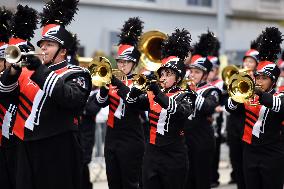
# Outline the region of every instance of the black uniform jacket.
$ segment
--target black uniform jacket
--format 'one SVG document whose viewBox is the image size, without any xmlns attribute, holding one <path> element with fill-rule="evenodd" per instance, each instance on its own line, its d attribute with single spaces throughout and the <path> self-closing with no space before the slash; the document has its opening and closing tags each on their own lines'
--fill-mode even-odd
<svg viewBox="0 0 284 189">
<path fill-rule="evenodd" d="M 0 81 L 0 92 L 13 94 L 18 96 L 19 102 L 15 123 L 13 130 L 14 134 L 23 140 L 36 140 L 52 136 L 72 130 L 77 130 L 78 117 L 82 112 L 89 95 L 91 88 L 91 80 L 89 72 L 87 70 L 77 66 L 68 65 L 65 60 L 62 62 L 48 66 L 42 65 L 34 71 L 24 68 L 12 77 L 9 73 L 9 69 L 5 71 Z"/>
<path fill-rule="evenodd" d="M 248 103 L 241 104 L 236 102 L 229 97 L 226 107 L 227 111 L 240 115 L 245 115 L 245 123 L 243 127 L 243 133 L 242 140 L 248 144 L 253 145 L 262 145 L 274 143 L 277 143 L 283 140 L 283 131 L 284 125 L 283 127 L 284 115 L 284 93 L 275 93 L 275 89 L 269 92 L 264 92 L 260 98 L 255 98 L 256 101 L 259 101 L 259 105 L 250 105 L 249 101 Z"/>
<path fill-rule="evenodd" d="M 192 111 L 192 102 L 191 97 L 192 93 L 185 91 L 180 90 L 180 88 L 176 87 L 166 93 L 160 93 L 159 95 L 155 96 L 152 92 L 148 91 L 147 94 L 138 96 L 133 95 L 132 89 L 128 94 L 127 101 L 128 105 L 132 106 L 145 111 L 149 111 L 150 133 L 150 138 L 149 143 L 158 146 L 158 147 L 172 145 L 170 144 L 175 144 L 179 145 L 184 142 L 184 138 L 183 131 L 184 121 L 191 115 Z"/>
</svg>

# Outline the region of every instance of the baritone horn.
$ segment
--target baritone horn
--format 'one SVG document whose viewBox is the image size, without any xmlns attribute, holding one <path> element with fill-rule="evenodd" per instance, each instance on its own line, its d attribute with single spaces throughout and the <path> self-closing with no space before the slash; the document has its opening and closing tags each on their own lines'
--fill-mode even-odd
<svg viewBox="0 0 284 189">
<path fill-rule="evenodd" d="M 162 54 L 161 46 L 163 41 L 167 39 L 167 35 L 164 33 L 157 30 L 154 30 L 146 32 L 140 37 L 139 45 L 138 43 L 138 48 L 141 53 L 140 62 L 141 60 L 142 66 L 144 69 L 151 71 L 155 71 L 159 68 L 161 64 Z"/>
<path fill-rule="evenodd" d="M 4 52 L 4 56 L 7 62 L 13 64 L 19 64 L 21 66 L 25 66 L 26 64 L 26 63 L 24 60 L 25 64 L 22 63 L 23 58 L 30 55 L 34 56 L 39 55 L 44 55 L 44 53 L 35 53 L 34 51 L 26 52 L 21 52 L 21 50 L 18 46 L 12 45 L 11 45 L 7 47 Z"/>
<path fill-rule="evenodd" d="M 92 81 L 92 85 L 99 87 L 106 86 L 111 83 L 111 80 L 113 75 L 122 81 L 125 81 L 127 86 L 127 76 L 121 71 L 117 69 L 112 69 L 110 61 L 107 58 L 99 56 L 100 57 L 96 57 L 91 61 L 89 67 L 88 65 L 88 69 L 90 72 Z"/>
</svg>

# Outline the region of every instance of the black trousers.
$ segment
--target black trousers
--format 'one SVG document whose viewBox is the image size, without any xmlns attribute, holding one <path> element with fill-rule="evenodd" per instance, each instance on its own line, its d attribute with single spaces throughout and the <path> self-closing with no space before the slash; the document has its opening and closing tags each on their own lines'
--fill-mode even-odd
<svg viewBox="0 0 284 189">
<path fill-rule="evenodd" d="M 107 177 L 109 189 L 136 189 L 141 188 L 139 184 L 141 179 L 142 169 L 142 161 L 144 153 L 144 142 L 137 142 L 133 141 L 131 142 L 113 141 L 112 144 L 106 143 L 104 152 L 105 156 L 106 170 Z"/>
<path fill-rule="evenodd" d="M 233 176 L 237 184 L 237 188 L 240 189 L 245 189 L 245 184 L 243 170 L 243 151 L 244 143 L 241 139 L 241 138 L 236 136 L 230 135 L 228 135 L 227 140 L 227 141 L 229 148 L 229 155 L 232 167 L 232 173 L 233 175 L 231 177 Z"/>
<path fill-rule="evenodd" d="M 170 149 L 169 148 L 161 149 L 150 144 L 147 144 L 146 151 L 143 162 L 143 189 L 183 189 L 185 184 L 188 168 L 188 164 L 187 151 L 185 145 L 182 144 L 181 146 Z"/>
<path fill-rule="evenodd" d="M 16 185 L 17 183 L 17 189 L 60 189 L 64 188 L 73 189 L 80 189 L 80 178 L 81 172 L 82 158 L 81 160 L 82 150 L 80 144 L 78 140 L 77 133 L 72 132 L 68 132 L 63 134 L 58 135 L 44 139 L 35 141 L 28 141 L 22 142 L 18 145 L 17 178 Z"/>
<path fill-rule="evenodd" d="M 17 156 L 17 145 L 11 145 L 13 146 L 5 147 L 0 147 L 0 188 L 7 189 L 15 189 L 16 185 L 16 180 Z"/>
<path fill-rule="evenodd" d="M 187 189 L 209 189 L 211 182 L 212 164 L 214 155 L 215 145 L 215 141 L 213 128 L 208 124 L 201 124 L 199 125 L 193 125 L 197 127 L 196 128 L 186 131 L 186 143 L 188 148 L 189 166 L 189 171 L 186 186 Z"/>
<path fill-rule="evenodd" d="M 215 149 L 213 158 L 212 163 L 212 169 L 211 178 L 211 182 L 220 182 L 218 181 L 219 179 L 219 174 L 218 170 L 219 168 L 220 156 L 221 148 L 222 138 L 220 137 L 215 137 Z"/>
<path fill-rule="evenodd" d="M 82 116 L 81 124 L 79 126 L 79 130 L 82 144 L 83 152 L 83 165 L 81 177 L 81 188 L 84 189 L 92 189 L 93 187 L 93 185 L 90 180 L 90 177 L 88 165 L 91 162 L 92 158 L 92 154 L 95 141 L 95 122 L 93 116 L 89 116 L 83 115 L 85 116 Z"/>
<path fill-rule="evenodd" d="M 244 160 L 244 172 L 246 187 L 246 189 L 283 189 L 284 164 L 284 142 L 280 142 L 282 143 L 265 145 L 256 147 L 256 146 L 245 145 L 243 154 Z"/>
</svg>

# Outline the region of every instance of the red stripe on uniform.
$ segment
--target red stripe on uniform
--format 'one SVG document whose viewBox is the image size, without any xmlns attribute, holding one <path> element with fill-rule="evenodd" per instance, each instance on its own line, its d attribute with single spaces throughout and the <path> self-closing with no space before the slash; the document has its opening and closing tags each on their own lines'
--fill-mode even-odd
<svg viewBox="0 0 284 189">
<path fill-rule="evenodd" d="M 154 119 L 159 119 L 159 116 L 156 115 L 152 113 L 149 113 L 149 117 L 156 118 Z"/>
<path fill-rule="evenodd" d="M 157 122 L 151 119 L 149 120 L 150 124 L 157 125 Z"/>
<path fill-rule="evenodd" d="M 256 122 L 257 121 L 256 117 L 255 117 L 252 115 L 246 112 L 245 115 L 250 118 Z"/>
<path fill-rule="evenodd" d="M 108 126 L 112 128 L 114 127 L 114 111 L 113 113 L 110 109 L 109 113 L 107 123 Z"/>
<path fill-rule="evenodd" d="M 152 126 L 151 125 L 150 132 L 150 142 L 151 144 L 155 144 L 156 142 L 156 134 L 157 128 L 156 128 Z"/>
<path fill-rule="evenodd" d="M 252 136 L 252 128 L 246 125 L 245 124 L 244 133 L 242 139 L 244 141 L 248 143 L 249 144 L 251 144 Z"/>
</svg>

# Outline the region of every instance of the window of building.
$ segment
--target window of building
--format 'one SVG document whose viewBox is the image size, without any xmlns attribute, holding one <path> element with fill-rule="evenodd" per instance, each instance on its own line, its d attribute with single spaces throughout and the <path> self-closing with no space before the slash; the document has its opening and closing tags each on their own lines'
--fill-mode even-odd
<svg viewBox="0 0 284 189">
<path fill-rule="evenodd" d="M 212 0 L 187 0 L 187 4 L 190 5 L 199 6 L 212 7 Z"/>
</svg>

